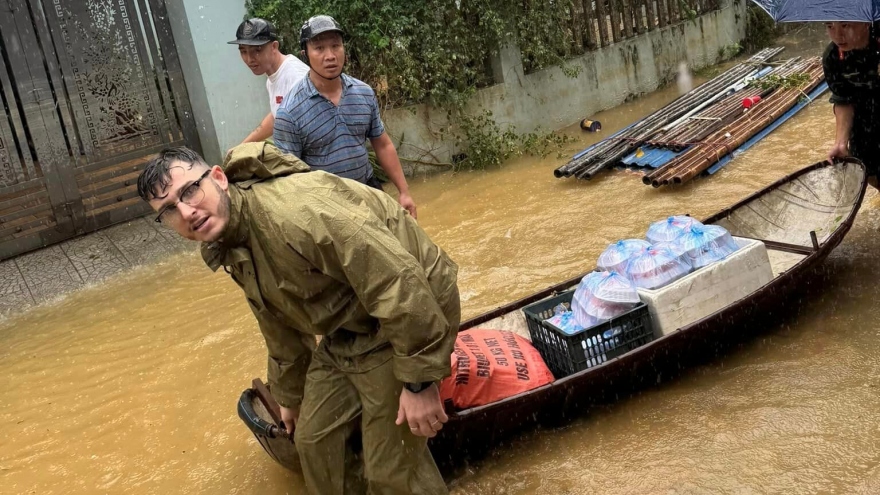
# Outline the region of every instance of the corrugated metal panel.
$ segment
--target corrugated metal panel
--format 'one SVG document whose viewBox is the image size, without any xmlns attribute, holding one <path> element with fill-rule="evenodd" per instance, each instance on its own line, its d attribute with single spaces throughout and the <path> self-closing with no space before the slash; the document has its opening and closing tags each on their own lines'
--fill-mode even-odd
<svg viewBox="0 0 880 495">
<path fill-rule="evenodd" d="M 625 157 L 621 162 L 628 166 L 633 166 L 646 168 L 650 167 L 655 169 L 665 164 L 685 151 L 676 152 L 668 149 L 649 146 L 642 146 L 635 152 Z"/>
</svg>

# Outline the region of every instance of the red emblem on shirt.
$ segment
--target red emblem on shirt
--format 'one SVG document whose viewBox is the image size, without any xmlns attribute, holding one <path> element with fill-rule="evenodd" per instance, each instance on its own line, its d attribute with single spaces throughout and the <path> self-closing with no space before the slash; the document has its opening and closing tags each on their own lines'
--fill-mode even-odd
<svg viewBox="0 0 880 495">
<path fill-rule="evenodd" d="M 276 99 L 276 104 L 281 104 L 283 100 L 283 96 L 279 95 L 276 95 L 275 101 Z"/>
</svg>

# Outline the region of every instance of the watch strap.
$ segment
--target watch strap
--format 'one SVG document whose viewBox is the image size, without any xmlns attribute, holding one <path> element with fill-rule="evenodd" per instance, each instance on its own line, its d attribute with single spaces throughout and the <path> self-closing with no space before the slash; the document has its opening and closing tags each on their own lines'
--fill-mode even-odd
<svg viewBox="0 0 880 495">
<path fill-rule="evenodd" d="M 413 393 L 419 393 L 430 387 L 434 382 L 422 382 L 420 383 L 404 383 L 404 388 Z"/>
</svg>

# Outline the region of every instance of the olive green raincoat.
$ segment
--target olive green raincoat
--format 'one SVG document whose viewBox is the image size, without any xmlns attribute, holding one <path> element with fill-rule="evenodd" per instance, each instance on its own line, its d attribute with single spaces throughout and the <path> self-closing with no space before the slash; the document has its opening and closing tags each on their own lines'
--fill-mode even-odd
<svg viewBox="0 0 880 495">
<path fill-rule="evenodd" d="M 302 407 L 295 438 L 309 489 L 315 493 L 350 493 L 358 482 L 348 438 L 358 420 L 363 434 L 364 472 L 370 493 L 441 493 L 446 491 L 423 439 L 413 436 L 406 425 L 394 426 L 402 382 L 416 383 L 440 380 L 450 374 L 450 358 L 460 319 L 456 265 L 390 196 L 372 188 L 322 172 L 310 172 L 304 163 L 264 142 L 236 146 L 223 166 L 230 183 L 230 220 L 220 242 L 202 244 L 202 257 L 214 271 L 223 265 L 243 291 L 265 337 L 269 353 L 268 379 L 273 395 L 283 407 Z M 315 351 L 315 335 L 325 336 Z M 340 476 L 343 464 L 347 466 L 345 476 Z"/>
</svg>

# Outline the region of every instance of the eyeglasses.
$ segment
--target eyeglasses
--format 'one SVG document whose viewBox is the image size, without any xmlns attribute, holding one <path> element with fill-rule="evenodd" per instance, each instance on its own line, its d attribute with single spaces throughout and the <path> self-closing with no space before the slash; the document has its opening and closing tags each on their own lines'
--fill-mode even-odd
<svg viewBox="0 0 880 495">
<path fill-rule="evenodd" d="M 173 223 L 180 220 L 180 212 L 176 204 L 183 203 L 191 207 L 194 207 L 201 203 L 205 196 L 205 192 L 201 189 L 200 184 L 209 174 L 210 169 L 203 173 L 200 177 L 189 185 L 180 193 L 178 201 L 165 206 L 159 211 L 155 221 L 158 223 Z"/>
</svg>

